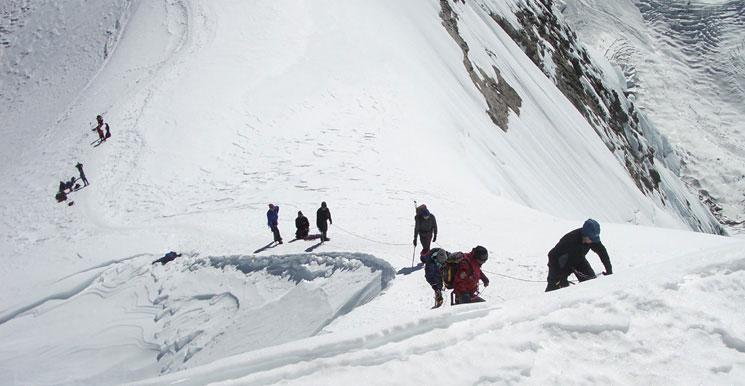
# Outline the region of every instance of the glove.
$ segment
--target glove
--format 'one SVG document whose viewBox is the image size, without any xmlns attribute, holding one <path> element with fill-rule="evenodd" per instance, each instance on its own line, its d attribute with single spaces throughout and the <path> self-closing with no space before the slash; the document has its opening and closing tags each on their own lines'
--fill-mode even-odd
<svg viewBox="0 0 745 386">
<path fill-rule="evenodd" d="M 437 238 L 437 235 L 434 235 L 433 240 L 431 241 L 436 242 Z"/>
<path fill-rule="evenodd" d="M 417 247 L 415 246 L 417 246 L 417 241 L 415 237 L 413 241 L 413 246 Z"/>
<path fill-rule="evenodd" d="M 490 280 L 489 279 L 485 279 L 484 281 L 483 279 L 484 287 L 488 287 L 490 282 Z"/>
</svg>

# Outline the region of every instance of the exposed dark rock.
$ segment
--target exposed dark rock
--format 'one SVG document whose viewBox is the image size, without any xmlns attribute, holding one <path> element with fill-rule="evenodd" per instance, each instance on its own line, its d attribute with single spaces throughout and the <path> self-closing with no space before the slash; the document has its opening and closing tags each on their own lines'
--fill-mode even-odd
<svg viewBox="0 0 745 386">
<path fill-rule="evenodd" d="M 509 110 L 514 111 L 519 117 L 522 101 L 519 95 L 502 77 L 498 69 L 492 65 L 494 77 L 490 75 L 480 67 L 474 65 L 468 57 L 469 47 L 460 34 L 458 28 L 458 16 L 453 10 L 447 0 L 441 0 L 441 9 L 440 16 L 444 27 L 459 46 L 463 52 L 463 64 L 471 80 L 484 97 L 488 107 L 486 111 L 493 123 L 507 133 L 508 128 Z"/>
<path fill-rule="evenodd" d="M 496 13 L 490 13 L 491 17 L 522 49 L 533 62 L 548 78 L 552 79 L 558 88 L 587 120 L 609 149 L 624 166 L 640 191 L 649 196 L 657 197 L 663 205 L 669 205 L 659 172 L 654 168 L 656 151 L 651 143 L 661 143 L 655 140 L 651 141 L 643 134 L 655 130 L 643 124 L 632 101 L 609 86 L 604 82 L 605 74 L 594 64 L 585 48 L 579 46 L 576 33 L 556 17 L 552 0 L 523 0 L 515 14 L 519 25 L 514 25 Z M 690 203 L 676 202 L 675 206 L 693 228 L 724 234 L 723 228 L 711 218 L 705 225 L 691 214 Z M 702 203 L 707 204 L 706 196 L 702 195 Z M 554 66 L 546 65 L 550 60 Z"/>
</svg>

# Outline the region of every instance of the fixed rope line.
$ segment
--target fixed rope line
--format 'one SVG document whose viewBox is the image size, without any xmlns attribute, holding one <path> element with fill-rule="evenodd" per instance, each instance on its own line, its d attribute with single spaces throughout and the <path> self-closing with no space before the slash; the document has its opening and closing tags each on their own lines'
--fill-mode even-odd
<svg viewBox="0 0 745 386">
<path fill-rule="evenodd" d="M 365 237 L 355 233 L 347 230 L 337 225 L 334 225 L 334 228 L 336 228 L 346 233 L 355 237 L 375 243 L 384 245 L 395 246 L 407 246 L 411 244 L 405 243 L 393 243 L 381 241 Z"/>
<path fill-rule="evenodd" d="M 495 275 L 507 278 L 514 280 L 526 282 L 540 283 L 544 283 L 546 281 L 542 280 L 537 280 L 525 279 L 512 276 L 498 273 L 485 270 L 482 269 L 484 272 Z"/>
</svg>

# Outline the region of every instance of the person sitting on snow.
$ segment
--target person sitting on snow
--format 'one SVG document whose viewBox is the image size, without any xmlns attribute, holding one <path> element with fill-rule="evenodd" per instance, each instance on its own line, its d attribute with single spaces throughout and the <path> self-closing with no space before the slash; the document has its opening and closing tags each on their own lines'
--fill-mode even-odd
<svg viewBox="0 0 745 386">
<path fill-rule="evenodd" d="M 548 253 L 548 266 L 549 270 L 545 292 L 551 291 L 568 286 L 568 276 L 573 273 L 580 282 L 596 278 L 596 274 L 585 256 L 592 249 L 599 257 L 605 268 L 604 276 L 612 274 L 612 267 L 607 250 L 600 240 L 600 224 L 591 218 L 584 222 L 583 226 L 568 233 L 562 237 L 553 249 Z"/>
<path fill-rule="evenodd" d="M 307 217 L 305 217 L 301 211 L 298 211 L 298 215 L 295 220 L 296 230 L 296 239 L 304 239 L 308 237 L 309 233 L 309 221 Z"/>
</svg>

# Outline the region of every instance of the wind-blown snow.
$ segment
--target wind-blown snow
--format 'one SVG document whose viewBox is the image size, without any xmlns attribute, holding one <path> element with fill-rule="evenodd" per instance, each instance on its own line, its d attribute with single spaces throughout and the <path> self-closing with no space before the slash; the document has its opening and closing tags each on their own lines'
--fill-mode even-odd
<svg viewBox="0 0 745 386">
<path fill-rule="evenodd" d="M 388 263 L 364 254 L 327 253 L 320 255 L 308 254 L 257 258 L 240 256 L 200 258 L 196 256 L 185 256 L 165 265 L 151 264 L 154 256 L 137 256 L 64 278 L 55 286 L 54 293 L 5 312 L 0 317 L 0 338 L 5 344 L 0 353 L 4 378 L 23 384 L 82 382 L 99 384 L 151 376 L 209 362 L 217 358 L 292 341 L 315 335 L 335 319 L 374 298 L 393 279 L 394 272 Z M 26 335 L 29 331 L 56 331 L 40 341 Z M 29 372 L 39 362 L 48 364 Z"/>
<path fill-rule="evenodd" d="M 519 116 L 510 113 L 507 133 L 496 127 L 485 112 L 487 104 L 464 68 L 463 53 L 442 24 L 439 1 L 197 1 L 132 1 L 60 2 L 11 2 L 14 7 L 30 5 L 14 28 L 4 32 L 2 91 L 11 108 L 0 110 L 4 141 L 1 214 L 0 378 L 11 384 L 205 383 L 212 381 L 247 383 L 422 383 L 449 361 L 456 369 L 431 382 L 437 384 L 530 382 L 655 383 L 665 380 L 733 383 L 742 376 L 742 316 L 731 311 L 742 305 L 741 240 L 691 233 L 672 212 L 644 197 L 582 116 L 500 28 L 486 19 L 487 10 L 461 3 L 453 4 L 473 62 L 489 72 L 494 65 L 523 100 Z M 433 298 L 420 270 L 412 269 L 413 202 L 426 203 L 439 220 L 438 245 L 453 251 L 484 244 L 491 252 L 485 268 L 493 283 L 481 292 L 488 304 L 429 310 Z M 545 296 L 546 253 L 558 239 L 589 216 L 600 220 L 616 274 Z M 315 209 L 325 199 L 333 216 L 329 242 L 291 241 L 296 212 L 301 209 L 313 222 Z M 72 206 L 53 202 L 59 179 L 72 177 L 80 160 L 92 185 L 71 194 Z M 268 202 L 278 203 L 284 244 L 263 248 L 271 238 L 264 213 Z M 113 138 L 96 148 L 90 122 L 101 112 L 111 125 Z M 149 264 L 168 249 L 185 255 L 164 266 Z M 509 19 L 509 9 L 501 2 L 485 2 Z M 46 49 L 23 54 L 35 45 Z"/>
</svg>

